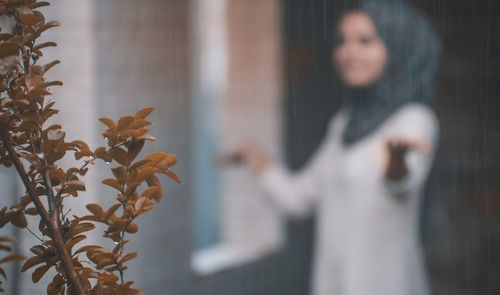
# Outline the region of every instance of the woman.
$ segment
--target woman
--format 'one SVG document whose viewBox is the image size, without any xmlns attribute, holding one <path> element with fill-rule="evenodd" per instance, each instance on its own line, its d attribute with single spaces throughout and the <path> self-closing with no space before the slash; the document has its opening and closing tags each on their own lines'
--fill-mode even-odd
<svg viewBox="0 0 500 295">
<path fill-rule="evenodd" d="M 313 290 L 314 295 L 388 295 L 429 294 L 418 236 L 418 209 L 424 182 L 429 171 L 437 144 L 438 124 L 436 117 L 429 106 L 433 97 L 439 46 L 438 37 L 427 20 L 417 11 L 402 2 L 378 1 L 363 1 L 359 6 L 343 15 L 337 27 L 337 42 L 332 54 L 333 61 L 345 88 L 344 106 L 331 120 L 327 134 L 311 161 L 299 174 L 292 174 L 271 160 L 255 146 L 247 144 L 238 149 L 234 155 L 244 160 L 256 174 L 266 194 L 276 207 L 294 216 L 305 216 L 315 210 L 318 217 L 316 233 Z"/>
</svg>

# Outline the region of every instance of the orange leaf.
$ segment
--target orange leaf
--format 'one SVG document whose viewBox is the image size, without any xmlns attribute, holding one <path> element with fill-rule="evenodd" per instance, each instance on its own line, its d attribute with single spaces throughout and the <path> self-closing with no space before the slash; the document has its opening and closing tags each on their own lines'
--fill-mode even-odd
<svg viewBox="0 0 500 295">
<path fill-rule="evenodd" d="M 161 184 L 160 179 L 155 175 L 153 175 L 146 179 L 148 186 L 155 186 L 159 188 L 161 193 Z"/>
<path fill-rule="evenodd" d="M 85 191 L 85 184 L 81 181 L 77 180 L 73 180 L 68 182 L 67 181 L 66 185 L 73 189 L 77 191 Z"/>
<path fill-rule="evenodd" d="M 87 238 L 85 235 L 80 235 L 73 237 L 73 238 L 65 243 L 66 248 L 71 252 L 71 250 L 74 245 Z"/>
<path fill-rule="evenodd" d="M 28 26 L 33 26 L 37 24 L 40 19 L 37 15 L 35 15 L 31 9 L 29 7 L 25 6 L 21 6 L 19 9 L 19 15 L 18 13 L 19 20 L 23 25 Z"/>
<path fill-rule="evenodd" d="M 21 213 L 17 213 L 12 216 L 10 220 L 12 224 L 20 228 L 26 228 L 28 224 L 26 219 L 25 215 Z"/>
<path fill-rule="evenodd" d="M 89 246 L 84 246 L 80 248 L 76 251 L 75 252 L 73 255 L 76 255 L 81 253 L 95 250 L 101 248 L 100 246 L 92 245 L 87 245 Z"/>
<path fill-rule="evenodd" d="M 136 162 L 132 165 L 129 168 L 130 171 L 135 170 L 135 169 L 143 166 L 149 163 L 150 162 L 152 161 L 148 159 L 143 159 L 145 160 L 141 160 Z"/>
<path fill-rule="evenodd" d="M 24 272 L 32 267 L 37 265 L 45 261 L 44 260 L 41 256 L 36 256 L 29 258 L 23 265 L 20 272 Z"/>
<path fill-rule="evenodd" d="M 58 21 L 50 21 L 46 23 L 39 31 L 39 33 L 41 33 L 53 27 L 57 27 L 61 25 L 60 24 Z"/>
<path fill-rule="evenodd" d="M 148 198 L 144 197 L 140 197 L 142 198 L 139 198 L 136 202 L 134 207 L 135 211 L 138 211 L 142 209 L 146 206 L 146 202 L 148 201 Z"/>
<path fill-rule="evenodd" d="M 166 154 L 164 158 L 157 164 L 154 166 L 156 167 L 161 171 L 163 172 L 164 170 L 169 168 L 175 165 L 178 161 L 178 159 L 176 155 L 172 154 Z"/>
<path fill-rule="evenodd" d="M 122 149 L 118 147 L 115 147 L 109 151 L 110 154 L 115 161 L 124 166 L 127 167 L 131 164 L 130 163 L 127 153 Z"/>
<path fill-rule="evenodd" d="M 120 264 L 135 258 L 139 255 L 138 254 L 137 252 L 134 252 L 130 253 L 123 254 L 117 259 L 117 263 Z"/>
<path fill-rule="evenodd" d="M 134 116 L 135 118 L 140 119 L 144 119 L 151 113 L 156 109 L 153 107 L 146 107 L 136 112 L 136 114 Z"/>
<path fill-rule="evenodd" d="M 146 159 L 148 159 L 152 161 L 151 165 L 154 166 L 164 159 L 167 155 L 166 153 L 160 152 L 156 152 L 146 155 Z"/>
<path fill-rule="evenodd" d="M 128 233 L 134 234 L 135 233 L 138 231 L 138 225 L 136 223 L 132 222 L 126 227 L 125 231 Z"/>
<path fill-rule="evenodd" d="M 164 171 L 163 172 L 163 173 L 175 181 L 179 184 L 181 184 L 181 181 L 175 173 L 168 169 Z"/>
<path fill-rule="evenodd" d="M 31 246 L 30 251 L 36 255 L 43 255 L 46 249 L 44 246 L 40 245 L 36 245 L 32 247 Z"/>
<path fill-rule="evenodd" d="M 32 207 L 27 209 L 26 209 L 24 213 L 30 215 L 32 215 L 33 216 L 38 214 L 38 210 L 36 208 Z"/>
<path fill-rule="evenodd" d="M 150 121 L 142 119 L 138 119 L 134 121 L 130 126 L 131 129 L 137 129 L 142 128 L 146 126 L 148 126 L 152 124 Z"/>
<path fill-rule="evenodd" d="M 160 172 L 159 171 L 157 168 L 153 167 L 146 167 L 141 169 L 140 169 L 137 175 L 133 180 L 133 182 L 137 182 L 141 183 L 148 178 L 156 173 Z"/>
<path fill-rule="evenodd" d="M 154 199 L 157 203 L 160 202 L 161 198 L 161 195 L 160 188 L 156 186 L 150 186 L 142 193 L 141 198 L 143 198 Z"/>
<path fill-rule="evenodd" d="M 120 118 L 118 122 L 117 129 L 118 131 L 122 131 L 126 129 L 134 122 L 135 118 L 132 116 L 125 116 L 121 118 Z"/>
<path fill-rule="evenodd" d="M 106 212 L 105 217 L 107 219 L 113 215 L 116 211 L 116 210 L 122 206 L 122 204 L 118 203 L 119 204 L 115 204 L 110 207 Z"/>
<path fill-rule="evenodd" d="M 97 148 L 96 149 L 94 152 L 94 154 L 98 155 L 104 152 L 105 150 L 106 152 L 106 147 L 102 146 Z"/>
<path fill-rule="evenodd" d="M 111 129 L 116 129 L 117 127 L 116 123 L 111 119 L 110 118 L 102 117 L 104 118 L 99 118 L 99 122 L 100 121 L 104 124 Z"/>
<path fill-rule="evenodd" d="M 79 151 L 75 152 L 74 156 L 76 160 L 80 160 L 83 157 L 90 157 L 94 155 L 90 150 L 82 150 L 84 151 Z"/>
<path fill-rule="evenodd" d="M 130 162 L 131 162 L 135 159 L 142 149 L 144 145 L 145 141 L 144 140 L 140 140 L 138 141 L 133 141 L 128 147 L 128 157 Z"/>
<path fill-rule="evenodd" d="M 92 214 L 98 217 L 102 217 L 101 218 L 105 216 L 105 213 L 102 207 L 96 204 L 89 204 L 85 206 Z"/>
<path fill-rule="evenodd" d="M 83 232 L 85 232 L 93 230 L 95 227 L 96 226 L 92 223 L 86 222 L 82 222 L 71 228 L 71 230 L 66 234 L 66 238 L 70 238 L 79 234 Z"/>
<path fill-rule="evenodd" d="M 51 180 L 56 180 L 60 182 L 58 183 L 64 184 L 66 180 L 66 173 L 64 173 L 64 171 L 60 169 L 56 169 L 54 168 L 49 171 L 49 176 Z"/>
<path fill-rule="evenodd" d="M 44 42 L 46 43 L 39 44 L 33 47 L 33 50 L 37 50 L 48 47 L 56 47 L 57 45 L 57 43 L 53 42 Z"/>
<path fill-rule="evenodd" d="M 44 265 L 36 269 L 32 275 L 32 281 L 35 283 L 39 281 L 43 276 L 50 268 L 52 266 L 48 265 Z"/>
<path fill-rule="evenodd" d="M 85 142 L 81 140 L 77 140 L 70 142 L 70 144 L 76 147 L 82 151 L 90 151 L 90 149 L 86 142 Z"/>
<path fill-rule="evenodd" d="M 113 173 L 113 174 L 118 182 L 118 183 L 123 184 L 126 182 L 127 173 L 125 168 L 123 167 L 119 167 L 111 169 Z"/>
<path fill-rule="evenodd" d="M 9 255 L 0 260 L 0 264 L 13 261 L 22 260 L 26 259 L 26 257 L 22 255 L 14 254 L 10 254 L 12 255 Z"/>
<path fill-rule="evenodd" d="M 44 65 L 43 67 L 43 71 L 46 72 L 52 68 L 54 66 L 60 63 L 60 61 L 58 60 L 54 60 L 56 61 L 53 61 L 49 63 Z"/>
<path fill-rule="evenodd" d="M 110 178 L 106 179 L 101 182 L 106 185 L 110 186 L 121 192 L 123 188 L 117 180 Z"/>
</svg>

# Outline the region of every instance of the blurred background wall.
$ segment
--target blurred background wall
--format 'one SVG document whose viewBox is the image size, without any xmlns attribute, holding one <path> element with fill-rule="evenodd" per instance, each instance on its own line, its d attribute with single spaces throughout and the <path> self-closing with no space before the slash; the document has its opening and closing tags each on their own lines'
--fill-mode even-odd
<svg viewBox="0 0 500 295">
<path fill-rule="evenodd" d="M 63 25 L 51 35 L 60 46 L 49 53 L 64 62 L 51 76 L 66 82 L 63 92 L 56 92 L 59 105 L 67 116 L 60 119 L 68 123 L 69 135 L 99 143 L 102 128 L 93 122 L 101 116 L 114 118 L 131 113 L 144 106 L 156 106 L 151 133 L 158 139 L 147 151 L 159 150 L 177 154 L 181 160 L 174 170 L 184 182 L 180 185 L 165 179 L 163 200 L 153 212 L 139 221 L 140 233 L 128 246 L 131 251 L 137 250 L 141 253 L 125 275 L 147 294 L 264 294 L 308 294 L 314 220 L 283 222 L 283 246 L 278 250 L 247 263 L 210 274 L 200 275 L 191 268 L 191 261 L 195 246 L 194 162 L 195 103 L 200 93 L 197 84 L 200 68 L 196 19 L 201 0 L 67 0 L 54 2 L 50 11 L 51 19 L 59 19 Z M 434 294 L 498 294 L 500 286 L 500 158 L 497 153 L 500 145 L 500 83 L 500 9 L 495 1 L 441 0 L 412 0 L 414 4 L 428 14 L 440 33 L 443 43 L 443 50 L 436 109 L 441 125 L 441 145 L 435 169 L 429 183 L 422 218 L 422 238 Z M 233 129 L 230 119 L 257 134 L 266 124 L 257 124 L 261 115 L 257 103 L 265 104 L 261 109 L 280 116 L 262 140 L 280 136 L 282 144 L 271 145 L 292 169 L 299 169 L 309 157 L 324 134 L 326 122 L 337 107 L 336 88 L 331 79 L 329 36 L 332 27 L 331 14 L 349 0 L 228 0 L 225 8 L 226 28 L 228 85 L 220 92 L 223 112 L 216 115 Z M 42 286 L 31 287 L 27 276 L 10 280 L 18 285 L 9 294 L 44 294 Z M 106 203 L 114 197 L 114 192 L 101 186 L 86 198 Z M 96 166 L 94 182 L 110 173 L 104 166 Z M 1 184 L 10 183 L 8 173 L 1 171 Z M 248 117 L 254 110 L 256 123 L 253 130 Z M 220 206 L 211 204 L 207 210 L 220 210 Z"/>
</svg>

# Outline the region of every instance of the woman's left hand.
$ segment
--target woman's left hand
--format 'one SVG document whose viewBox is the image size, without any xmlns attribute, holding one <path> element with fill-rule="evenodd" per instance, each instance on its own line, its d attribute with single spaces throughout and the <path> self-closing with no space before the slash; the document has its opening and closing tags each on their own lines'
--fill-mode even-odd
<svg viewBox="0 0 500 295">
<path fill-rule="evenodd" d="M 406 140 L 390 140 L 386 143 L 389 158 L 387 166 L 385 175 L 388 179 L 395 180 L 399 180 L 405 177 L 409 173 L 405 158 L 408 151 L 412 150 L 416 150 L 425 154 L 429 154 L 431 150 L 431 146 L 421 141 L 413 140 Z"/>
<path fill-rule="evenodd" d="M 410 148 L 410 146 L 406 141 L 402 141 L 391 140 L 387 142 L 387 149 L 389 157 L 389 160 L 387 165 L 385 174 L 386 178 L 393 180 L 399 180 L 408 174 L 408 170 L 405 159 L 406 154 Z"/>
</svg>

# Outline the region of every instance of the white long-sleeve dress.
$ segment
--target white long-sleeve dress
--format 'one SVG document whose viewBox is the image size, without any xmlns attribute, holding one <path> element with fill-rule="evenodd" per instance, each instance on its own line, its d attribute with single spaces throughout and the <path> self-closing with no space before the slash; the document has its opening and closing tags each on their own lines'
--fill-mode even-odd
<svg viewBox="0 0 500 295">
<path fill-rule="evenodd" d="M 294 175 L 277 165 L 268 168 L 259 176 L 261 185 L 269 198 L 278 209 L 293 216 L 305 216 L 315 211 L 317 215 L 315 249 L 313 267 L 313 295 L 424 295 L 429 294 L 418 235 L 418 210 L 424 183 L 432 162 L 438 134 L 438 121 L 432 110 L 424 105 L 412 103 L 401 107 L 375 131 L 347 148 L 342 142 L 342 132 L 346 122 L 346 115 L 341 112 L 332 118 L 327 135 L 306 168 Z M 409 172 L 402 180 L 395 182 L 388 181 L 385 175 L 388 158 L 387 144 L 388 140 L 403 140 L 418 141 L 422 146 L 422 150 L 411 149 L 405 156 Z"/>
</svg>

